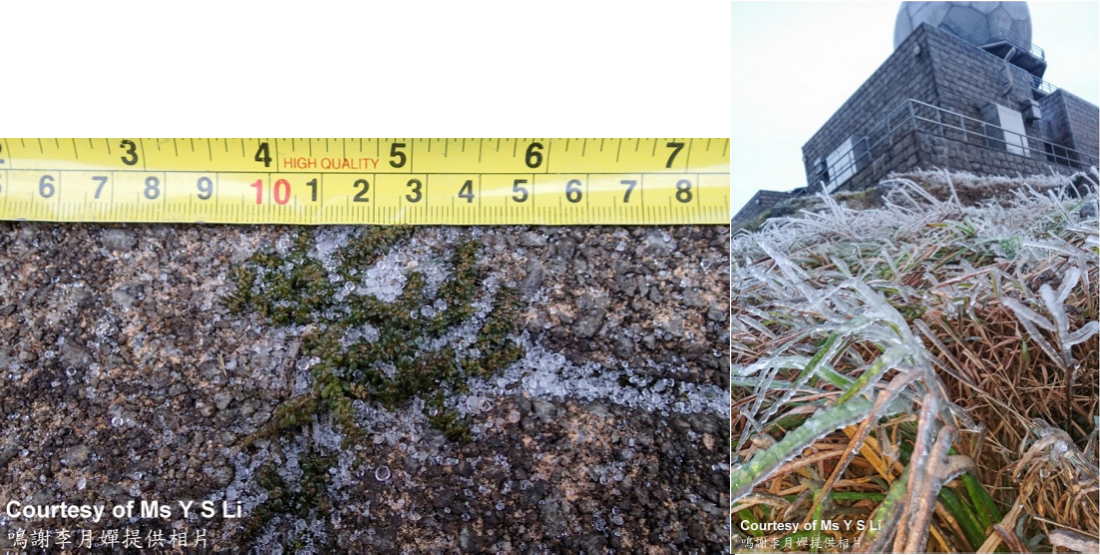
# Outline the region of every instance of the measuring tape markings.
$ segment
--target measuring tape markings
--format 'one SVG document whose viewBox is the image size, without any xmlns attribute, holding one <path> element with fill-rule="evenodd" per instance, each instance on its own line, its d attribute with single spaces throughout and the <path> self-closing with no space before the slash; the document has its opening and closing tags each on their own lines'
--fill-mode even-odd
<svg viewBox="0 0 1100 555">
<path fill-rule="evenodd" d="M 110 139 L 0 139 L 0 218 L 63 221 L 101 221 L 318 224 L 337 223 L 574 224 L 729 223 L 729 139 Z"/>
</svg>

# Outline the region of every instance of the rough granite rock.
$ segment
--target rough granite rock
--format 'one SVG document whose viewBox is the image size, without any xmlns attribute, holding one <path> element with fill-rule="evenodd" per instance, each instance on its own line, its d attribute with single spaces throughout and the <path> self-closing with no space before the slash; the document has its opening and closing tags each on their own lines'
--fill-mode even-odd
<svg viewBox="0 0 1100 555">
<path fill-rule="evenodd" d="M 438 409 L 421 393 L 391 407 L 369 400 L 355 399 L 352 416 L 360 437 L 350 438 L 332 411 L 318 410 L 313 419 L 264 435 L 292 401 L 308 399 L 317 386 L 303 342 L 327 330 L 322 316 L 310 314 L 308 323 L 277 324 L 253 310 L 230 311 L 235 268 L 248 267 L 257 252 L 292 253 L 304 232 L 311 259 L 319 260 L 331 277 L 346 271 L 337 252 L 366 231 L 351 227 L 99 225 L 0 222 L 0 501 L 27 504 L 213 501 L 241 507 L 243 518 L 106 518 L 105 522 L 0 517 L 0 548 L 10 549 L 15 529 L 112 529 L 158 530 L 205 529 L 212 548 L 281 551 L 413 552 L 725 552 L 728 548 L 729 330 L 729 231 L 728 227 L 418 228 L 366 267 L 349 269 L 363 280 L 325 302 L 366 295 L 390 304 L 403 293 L 414 271 L 426 276 L 425 291 L 435 292 L 454 279 L 453 250 L 461 241 L 477 241 L 477 287 L 468 321 L 448 328 L 438 341 L 453 343 L 457 358 L 479 355 L 468 338 L 493 315 L 494 292 L 510 287 L 519 292 L 519 322 L 509 337 L 523 354 L 504 368 L 442 389 Z M 453 441 L 429 421 L 446 410 L 469 432 L 469 441 Z M 381 330 L 367 325 L 338 340 L 370 342 Z M 422 319 L 443 309 L 426 307 Z"/>
</svg>

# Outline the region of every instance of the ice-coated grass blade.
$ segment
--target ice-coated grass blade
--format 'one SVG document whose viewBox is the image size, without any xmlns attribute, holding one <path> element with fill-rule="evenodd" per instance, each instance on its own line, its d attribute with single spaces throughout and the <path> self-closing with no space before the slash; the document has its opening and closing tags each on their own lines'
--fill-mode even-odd
<svg viewBox="0 0 1100 555">
<path fill-rule="evenodd" d="M 786 434 L 781 440 L 765 450 L 758 452 L 747 462 L 740 467 L 732 470 L 731 477 L 731 501 L 735 502 L 747 494 L 759 483 L 767 478 L 784 463 L 799 455 L 807 447 L 822 437 L 842 427 L 854 424 L 866 416 L 873 406 L 871 401 L 863 399 L 854 399 L 846 403 L 828 408 L 820 409 L 800 426 Z"/>
<path fill-rule="evenodd" d="M 899 347 L 889 347 L 871 366 L 871 367 L 852 383 L 850 387 L 845 391 L 837 401 L 838 405 L 854 397 L 873 384 L 872 380 L 877 381 L 885 371 L 895 367 L 896 363 L 900 361 L 906 354 L 906 350 Z"/>
<path fill-rule="evenodd" d="M 909 472 L 908 466 L 892 484 L 885 497 L 872 514 L 870 522 L 875 525 L 870 527 L 864 537 L 863 552 L 882 552 L 886 542 L 892 535 L 896 527 L 904 501 Z"/>
<path fill-rule="evenodd" d="M 829 495 L 825 491 L 818 489 L 814 494 L 815 497 L 814 502 L 815 508 L 813 512 L 813 517 L 812 522 L 820 524 L 823 520 L 823 505 L 821 497 Z M 823 532 L 820 526 L 814 526 L 812 538 L 817 540 L 811 544 L 813 553 L 817 552 L 817 546 L 823 545 Z"/>
<path fill-rule="evenodd" d="M 734 351 L 746 366 L 730 370 L 755 397 L 738 402 L 742 419 L 733 421 L 733 432 L 757 445 L 733 466 L 732 497 L 749 492 L 735 507 L 750 507 L 760 522 L 829 519 L 832 510 L 878 521 L 856 550 L 950 551 L 1023 549 L 1049 553 L 1048 526 L 1033 518 L 1001 517 L 1009 506 L 1096 538 L 1096 511 L 1081 511 L 1078 506 L 1095 507 L 1096 400 L 1094 394 L 1098 315 L 1096 272 L 1100 242 L 1096 224 L 1096 169 L 1091 169 L 1086 184 L 1061 176 L 990 178 L 954 174 L 937 179 L 924 172 L 879 188 L 873 203 L 843 194 L 792 207 L 797 217 L 773 220 L 757 233 L 733 238 L 735 272 L 747 291 L 733 310 L 758 320 L 767 330 L 743 323 L 733 335 Z M 1028 426 L 1035 415 L 1057 423 L 1088 456 L 1089 474 L 1063 459 L 1059 466 L 1037 454 L 1024 465 Z M 848 439 L 833 430 L 855 403 L 873 400 L 891 377 L 912 377 L 885 414 L 847 414 L 864 420 L 842 428 Z M 774 511 L 748 501 L 764 491 L 790 493 L 788 511 Z M 939 408 L 916 418 L 916 408 L 930 405 L 928 395 L 938 398 Z M 959 448 L 938 432 L 957 428 Z M 748 367 L 767 368 L 753 384 Z M 787 537 L 819 539 L 811 529 Z M 852 541 L 851 529 L 836 535 Z"/>
</svg>

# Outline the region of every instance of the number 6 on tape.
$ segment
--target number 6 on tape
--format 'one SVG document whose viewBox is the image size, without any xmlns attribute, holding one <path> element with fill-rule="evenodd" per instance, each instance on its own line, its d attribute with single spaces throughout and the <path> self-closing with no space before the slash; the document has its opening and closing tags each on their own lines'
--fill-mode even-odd
<svg viewBox="0 0 1100 555">
<path fill-rule="evenodd" d="M 495 225 L 502 224 L 575 225 L 620 224 L 729 224 L 729 139 L 239 139 L 203 138 L 165 139 L 46 139 L 0 139 L 0 220 L 251 224 L 268 223 L 311 225 L 334 224 Z"/>
</svg>

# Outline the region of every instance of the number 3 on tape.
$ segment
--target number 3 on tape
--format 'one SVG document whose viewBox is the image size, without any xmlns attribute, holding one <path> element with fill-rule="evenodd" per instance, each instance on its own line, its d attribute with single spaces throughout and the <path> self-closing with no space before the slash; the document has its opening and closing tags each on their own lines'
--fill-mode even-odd
<svg viewBox="0 0 1100 555">
<path fill-rule="evenodd" d="M 165 139 L 47 139 L 0 139 L 0 219 L 75 222 L 125 222 L 257 224 L 437 224 L 452 225 L 729 224 L 729 139 L 233 139 L 203 138 Z"/>
</svg>

